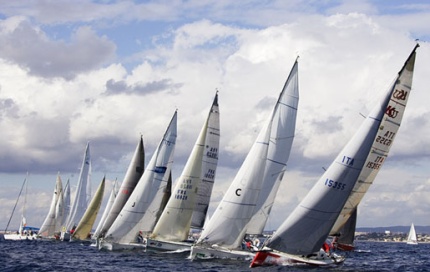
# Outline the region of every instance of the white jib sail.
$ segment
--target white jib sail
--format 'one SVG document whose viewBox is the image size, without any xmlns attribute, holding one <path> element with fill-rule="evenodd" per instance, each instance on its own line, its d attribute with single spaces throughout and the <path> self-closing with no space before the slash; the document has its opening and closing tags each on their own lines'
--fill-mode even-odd
<svg viewBox="0 0 430 272">
<path fill-rule="evenodd" d="M 69 217 L 67 221 L 67 230 L 71 229 L 78 224 L 86 210 L 88 205 L 88 201 L 89 197 L 87 193 L 89 187 L 90 181 L 91 159 L 90 152 L 89 143 L 87 143 L 83 160 L 80 173 L 76 191 L 75 196 Z"/>
<path fill-rule="evenodd" d="M 272 204 L 278 187 L 288 159 L 294 134 L 297 107 L 298 103 L 298 66 L 296 61 L 293 67 L 270 117 L 262 129 L 237 174 L 226 193 L 207 225 L 204 229 L 198 243 L 216 244 L 231 249 L 239 248 L 245 235 L 248 231 L 254 233 L 260 233 L 266 222 Z M 254 227 L 248 223 L 253 219 L 258 217 L 263 221 Z"/>
<path fill-rule="evenodd" d="M 392 109 L 391 100 L 392 102 L 396 91 L 393 85 L 388 91 L 381 101 L 372 111 L 365 120 L 357 132 L 347 144 L 327 170 L 295 209 L 282 224 L 270 240 L 268 246 L 274 249 L 291 254 L 304 255 L 319 251 L 343 208 L 355 185 L 372 149 L 375 144 L 379 146 L 381 139 L 377 138 L 380 130 L 386 130 L 386 128 L 381 126 L 381 122 L 387 118 L 391 122 L 396 123 L 396 115 L 384 113 L 391 113 Z M 409 73 L 413 71 L 415 55 L 415 48 L 401 71 L 396 82 L 402 81 L 402 73 Z M 410 84 L 404 87 L 410 88 Z"/>
<path fill-rule="evenodd" d="M 56 230 L 57 222 L 56 209 L 57 205 L 60 195 L 62 195 L 62 186 L 61 179 L 59 175 L 57 175 L 56 182 L 50 206 L 50 208 L 46 217 L 40 228 L 39 232 L 37 233 L 42 237 L 48 237 L 53 236 Z M 61 221 L 60 223 L 57 224 L 61 224 Z"/>
<path fill-rule="evenodd" d="M 134 241 L 140 229 L 139 222 L 144 215 L 149 205 L 153 202 L 157 192 L 160 187 L 165 187 L 168 180 L 171 167 L 173 161 L 173 157 L 177 134 L 177 113 L 176 110 L 165 133 L 153 155 L 145 171 L 133 192 L 116 219 L 106 234 L 106 240 L 121 243 L 129 243 Z"/>
<path fill-rule="evenodd" d="M 191 224 L 191 220 L 197 198 L 198 186 L 201 184 L 204 155 L 209 151 L 207 149 L 210 143 L 206 143 L 208 131 L 212 132 L 208 127 L 211 122 L 210 119 L 219 114 L 213 110 L 218 107 L 218 99 L 216 94 L 210 111 L 207 117 L 180 177 L 177 180 L 171 196 L 152 233 L 152 238 L 161 240 L 174 241 L 182 241 L 187 239 Z"/>
</svg>

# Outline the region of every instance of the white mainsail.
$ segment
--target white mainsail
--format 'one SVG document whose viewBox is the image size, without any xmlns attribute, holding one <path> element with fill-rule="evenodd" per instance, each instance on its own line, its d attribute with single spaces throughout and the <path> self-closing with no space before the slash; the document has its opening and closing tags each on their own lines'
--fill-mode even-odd
<svg viewBox="0 0 430 272">
<path fill-rule="evenodd" d="M 99 235 L 104 224 L 110 211 L 115 199 L 118 192 L 118 187 L 117 180 L 115 180 L 112 187 L 111 192 L 104 211 L 102 216 L 99 222 L 93 235 L 94 238 L 99 237 Z"/>
<path fill-rule="evenodd" d="M 373 179 L 377 172 L 373 170 L 381 167 L 380 163 L 385 159 L 401 120 L 408 95 L 411 90 L 413 72 L 417 45 L 412 52 L 394 82 L 381 101 L 372 111 L 365 120 L 357 132 L 306 196 L 282 224 L 269 241 L 267 246 L 282 252 L 295 255 L 307 255 L 319 251 L 351 195 L 357 183 L 362 183 Z"/>
<path fill-rule="evenodd" d="M 67 222 L 68 216 L 70 213 L 70 208 L 71 210 L 70 203 L 70 183 L 68 179 L 67 181 L 63 191 L 63 208 L 64 206 L 63 213 L 63 218 L 61 222 L 61 231 L 65 231 L 65 226 Z"/>
<path fill-rule="evenodd" d="M 67 222 L 67 230 L 70 230 L 78 224 L 86 210 L 91 197 L 89 193 L 89 189 L 91 185 L 90 177 L 91 175 L 91 158 L 90 154 L 89 141 L 86 146 L 85 152 L 81 168 L 78 182 L 74 200 L 70 212 Z"/>
<path fill-rule="evenodd" d="M 98 213 L 100 209 L 101 203 L 103 199 L 105 184 L 105 177 L 103 177 L 102 181 L 99 186 L 92 199 L 88 206 L 88 207 L 83 216 L 72 235 L 72 239 L 79 240 L 84 240 L 88 238 L 91 230 L 96 219 Z"/>
<path fill-rule="evenodd" d="M 218 162 L 218 154 L 220 138 L 220 120 L 218 107 L 216 108 L 215 114 L 211 114 L 207 124 L 208 130 L 206 134 L 206 139 L 204 140 L 206 147 L 202 160 L 202 176 L 198 186 L 194 209 L 191 221 L 191 227 L 194 228 L 200 229 L 204 226 L 206 219 L 215 179 L 216 170 Z M 214 105 L 218 105 L 217 94 L 215 97 Z"/>
<path fill-rule="evenodd" d="M 270 117 L 260 132 L 232 183 L 203 231 L 197 244 L 205 243 L 216 244 L 225 248 L 236 249 L 240 247 L 246 233 L 261 233 L 266 222 L 278 188 L 287 164 L 294 135 L 299 96 L 298 87 L 298 64 L 297 59 L 293 66 Z M 262 222 L 256 222 L 257 218 Z M 249 223 L 253 222 L 254 226 Z"/>
<path fill-rule="evenodd" d="M 142 136 L 140 138 L 132 159 L 130 163 L 123 181 L 121 185 L 118 193 L 106 219 L 99 233 L 99 235 L 103 237 L 112 225 L 115 220 L 122 209 L 138 183 L 144 172 L 144 148 Z"/>
<path fill-rule="evenodd" d="M 164 190 L 168 181 L 173 161 L 173 157 L 177 134 L 177 111 L 175 111 L 167 129 L 161 140 L 141 178 L 117 218 L 109 229 L 104 240 L 119 243 L 130 243 L 134 241 L 138 233 L 141 229 L 139 222 L 145 214 L 149 205 L 158 201 L 156 205 L 160 206 L 162 197 L 156 200 L 157 192 Z"/>
<path fill-rule="evenodd" d="M 197 194 L 203 178 L 207 175 L 215 175 L 218 155 L 211 155 L 211 159 L 206 154 L 218 151 L 219 139 L 220 132 L 219 119 L 218 94 L 216 94 L 207 118 L 202 128 L 181 175 L 177 180 L 171 196 L 153 231 L 151 238 L 158 240 L 163 240 L 177 242 L 187 240 L 191 225 L 191 221 L 198 197 Z"/>
<path fill-rule="evenodd" d="M 62 183 L 60 175 L 58 173 L 56 180 L 56 184 L 54 189 L 53 196 L 51 201 L 50 208 L 46 217 L 39 230 L 38 235 L 42 237 L 52 237 L 57 230 L 59 232 L 63 217 L 63 207 L 62 203 L 58 203 L 63 201 L 62 194 L 63 194 L 62 187 Z M 61 196 L 61 201 L 60 199 Z"/>
</svg>

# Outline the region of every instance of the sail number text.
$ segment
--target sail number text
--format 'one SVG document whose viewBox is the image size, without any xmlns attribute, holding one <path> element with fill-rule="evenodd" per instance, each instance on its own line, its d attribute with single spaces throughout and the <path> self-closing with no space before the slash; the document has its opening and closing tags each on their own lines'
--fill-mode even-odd
<svg viewBox="0 0 430 272">
<path fill-rule="evenodd" d="M 214 179 L 215 175 L 215 170 L 213 169 L 208 169 L 207 173 L 204 174 L 204 177 L 208 179 Z"/>
<path fill-rule="evenodd" d="M 181 184 L 180 187 L 175 194 L 175 199 L 182 200 L 187 200 L 188 196 L 187 195 L 187 190 L 191 189 L 193 188 L 192 184 L 192 180 L 190 179 L 184 179 Z"/>
<path fill-rule="evenodd" d="M 346 185 L 347 184 L 335 181 L 332 180 L 327 178 L 325 182 L 325 185 L 331 188 L 340 190 L 344 190 Z"/>
<path fill-rule="evenodd" d="M 379 169 L 381 167 L 383 160 L 384 162 L 384 157 L 380 156 L 377 156 L 375 160 L 372 162 L 369 161 L 366 165 L 367 168 L 374 169 Z"/>
<path fill-rule="evenodd" d="M 207 152 L 206 154 L 208 157 L 217 159 L 218 157 L 218 148 L 210 147 L 210 148 Z"/>
<path fill-rule="evenodd" d="M 395 133 L 393 132 L 388 131 L 383 135 L 385 136 L 380 136 L 380 135 L 376 138 L 375 142 L 383 145 L 390 146 L 395 135 Z"/>
</svg>

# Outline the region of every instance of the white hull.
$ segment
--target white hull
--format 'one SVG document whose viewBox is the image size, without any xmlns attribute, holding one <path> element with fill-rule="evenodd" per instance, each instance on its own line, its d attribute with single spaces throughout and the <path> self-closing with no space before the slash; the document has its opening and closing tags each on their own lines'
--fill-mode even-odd
<svg viewBox="0 0 430 272">
<path fill-rule="evenodd" d="M 407 244 L 410 245 L 418 245 L 418 242 L 416 241 L 408 241 Z"/>
<path fill-rule="evenodd" d="M 140 249 L 145 250 L 146 248 L 146 243 L 135 243 L 123 244 L 105 241 L 99 241 L 94 244 L 92 244 L 92 246 L 96 246 L 99 250 L 116 251 L 127 250 L 135 250 Z"/>
<path fill-rule="evenodd" d="M 179 252 L 190 251 L 193 244 L 190 242 L 182 242 L 164 241 L 152 239 L 150 239 L 148 237 L 146 246 L 147 250 L 168 251 L 177 251 Z"/>
<path fill-rule="evenodd" d="M 215 246 L 211 247 L 193 246 L 191 249 L 190 257 L 192 260 L 197 259 L 214 259 L 212 258 L 221 259 L 228 259 L 241 260 L 248 261 L 253 259 L 256 253 L 251 251 L 243 250 L 232 250 Z"/>
<path fill-rule="evenodd" d="M 295 255 L 285 253 L 277 251 L 259 251 L 256 255 L 251 264 L 250 267 L 253 267 L 269 265 L 289 265 L 300 264 L 318 266 L 324 266 L 337 264 L 344 263 L 345 257 L 334 254 L 328 255 L 322 250 L 319 252 L 311 256 Z"/>
<path fill-rule="evenodd" d="M 34 240 L 38 239 L 36 234 L 30 235 L 24 235 L 13 233 L 9 234 L 4 234 L 4 239 L 7 240 L 19 241 L 24 240 Z"/>
</svg>

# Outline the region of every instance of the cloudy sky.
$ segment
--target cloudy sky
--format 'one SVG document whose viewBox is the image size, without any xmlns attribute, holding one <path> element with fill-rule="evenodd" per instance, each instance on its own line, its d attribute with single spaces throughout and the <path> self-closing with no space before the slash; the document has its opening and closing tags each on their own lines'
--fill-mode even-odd
<svg viewBox="0 0 430 272">
<path fill-rule="evenodd" d="M 148 162 L 175 109 L 178 109 L 178 136 L 175 154 L 174 178 L 179 176 L 218 89 L 221 118 L 221 148 L 211 211 L 215 208 L 237 171 L 274 104 L 295 59 L 299 55 L 300 100 L 295 138 L 287 172 L 267 227 L 275 229 L 307 192 L 356 130 L 380 94 L 389 86 L 418 40 L 421 46 L 418 50 L 413 86 L 403 122 L 388 159 L 359 207 L 358 226 L 430 225 L 430 123 L 429 93 L 430 57 L 430 4 L 423 0 L 333 0 L 241 1 L 225 0 L 123 1 L 107 0 L 47 1 L 12 1 L 0 0 L 0 229 L 5 229 L 22 183 L 28 171 L 27 216 L 29 225 L 40 226 L 48 210 L 57 173 L 75 186 L 86 142 L 90 142 L 93 169 L 92 182 L 94 191 L 105 174 L 110 183 L 116 179 L 122 181 L 133 151 L 142 133 Z M 8 228 L 18 228 L 19 210 Z"/>
</svg>

